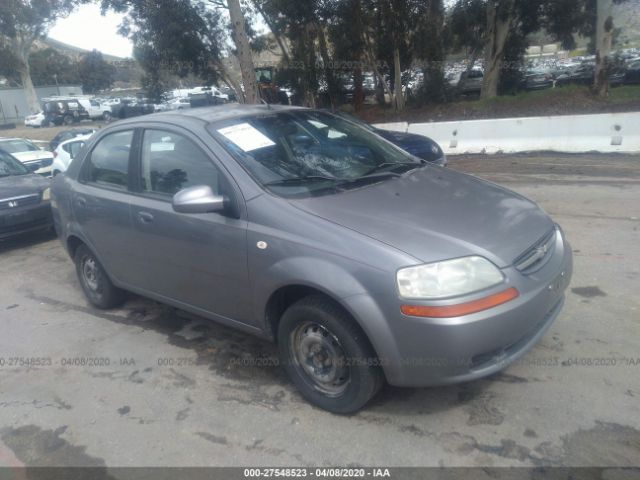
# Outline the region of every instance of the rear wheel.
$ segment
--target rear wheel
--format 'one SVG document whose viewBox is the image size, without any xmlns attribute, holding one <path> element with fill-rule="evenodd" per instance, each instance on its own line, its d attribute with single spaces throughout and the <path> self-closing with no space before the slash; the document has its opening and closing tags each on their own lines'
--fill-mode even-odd
<svg viewBox="0 0 640 480">
<path fill-rule="evenodd" d="M 312 403 L 328 411 L 343 414 L 355 412 L 366 404 L 378 391 L 383 383 L 383 374 L 377 363 L 375 354 L 368 340 L 360 328 L 341 307 L 331 300 L 321 295 L 314 295 L 302 299 L 289 307 L 282 317 L 278 331 L 278 338 L 281 362 L 294 383 L 304 397 Z"/>
<path fill-rule="evenodd" d="M 112 117 L 112 116 L 111 112 L 105 111 L 102 116 L 103 120 L 106 122 L 107 122 L 111 121 Z"/>
<path fill-rule="evenodd" d="M 63 123 L 66 125 L 69 125 L 73 123 L 74 121 L 74 117 L 70 115 L 65 115 L 63 119 Z"/>
<path fill-rule="evenodd" d="M 77 249 L 74 258 L 78 277 L 84 291 L 89 301 L 95 306 L 101 309 L 113 308 L 122 304 L 125 298 L 124 291 L 114 286 L 96 257 L 85 245 L 80 245 Z"/>
</svg>

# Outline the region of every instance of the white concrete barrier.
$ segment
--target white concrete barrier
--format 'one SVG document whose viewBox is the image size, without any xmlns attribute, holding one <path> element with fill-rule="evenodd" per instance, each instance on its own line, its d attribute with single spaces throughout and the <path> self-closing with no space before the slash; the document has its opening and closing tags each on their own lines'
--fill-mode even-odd
<svg viewBox="0 0 640 480">
<path fill-rule="evenodd" d="M 571 153 L 599 152 L 606 153 L 640 153 L 640 113 L 624 113 L 515 118 L 408 124 L 403 122 L 380 124 L 375 126 L 385 129 L 419 134 L 427 136 L 438 142 L 447 155 L 471 153 L 514 153 L 534 151 L 551 151 Z"/>
</svg>

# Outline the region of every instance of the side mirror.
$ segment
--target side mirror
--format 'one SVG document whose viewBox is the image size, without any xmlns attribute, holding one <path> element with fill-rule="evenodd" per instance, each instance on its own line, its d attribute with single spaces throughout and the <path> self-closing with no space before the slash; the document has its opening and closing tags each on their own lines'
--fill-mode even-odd
<svg viewBox="0 0 640 480">
<path fill-rule="evenodd" d="M 223 196 L 214 194 L 211 187 L 202 185 L 186 188 L 181 190 L 174 195 L 172 201 L 173 210 L 179 213 L 199 214 L 224 211 L 227 198 Z"/>
</svg>

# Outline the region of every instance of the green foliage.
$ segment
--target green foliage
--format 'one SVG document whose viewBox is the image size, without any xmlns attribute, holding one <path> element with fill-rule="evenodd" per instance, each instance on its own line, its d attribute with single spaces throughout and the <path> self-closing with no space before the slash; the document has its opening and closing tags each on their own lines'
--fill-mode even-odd
<svg viewBox="0 0 640 480">
<path fill-rule="evenodd" d="M 108 88 L 113 84 L 113 80 L 115 73 L 115 67 L 104 60 L 100 52 L 94 50 L 87 54 L 79 61 L 78 68 L 78 74 L 85 93 L 94 93 Z"/>
<path fill-rule="evenodd" d="M 53 85 L 57 82 L 61 84 L 72 84 L 80 81 L 77 63 L 68 57 L 51 48 L 48 48 L 31 53 L 29 60 L 31 75 L 33 81 L 35 85 Z"/>
</svg>

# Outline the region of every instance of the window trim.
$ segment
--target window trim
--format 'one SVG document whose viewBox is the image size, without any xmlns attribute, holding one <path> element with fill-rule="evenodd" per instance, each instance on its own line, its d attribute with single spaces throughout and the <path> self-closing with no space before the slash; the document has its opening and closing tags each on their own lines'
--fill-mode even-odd
<svg viewBox="0 0 640 480">
<path fill-rule="evenodd" d="M 212 167 L 218 170 L 218 175 L 222 177 L 229 187 L 228 198 L 230 215 L 236 218 L 241 218 L 241 207 L 238 199 L 242 197 L 237 190 L 239 188 L 233 178 L 223 166 L 218 157 L 208 149 L 203 147 L 203 143 L 195 134 L 188 130 L 176 126 L 172 124 L 163 124 L 146 123 L 137 127 L 138 133 L 138 138 L 136 154 L 130 167 L 130 174 L 133 175 L 134 185 L 130 193 L 138 197 L 149 199 L 166 203 L 172 203 L 172 197 L 157 193 L 144 191 L 142 188 L 142 149 L 145 130 L 160 130 L 179 135 L 193 142 L 194 144 L 210 162 Z"/>
<path fill-rule="evenodd" d="M 101 189 L 123 193 L 132 193 L 132 166 L 134 158 L 139 150 L 138 144 L 139 142 L 139 128 L 132 126 L 122 126 L 122 128 L 112 130 L 97 138 L 90 151 L 84 156 L 78 177 L 79 183 Z M 131 147 L 129 153 L 127 175 L 127 185 L 123 186 L 119 186 L 115 184 L 98 183 L 88 179 L 88 171 L 93 153 L 103 140 L 109 136 L 127 131 L 131 131 L 133 135 Z"/>
</svg>

